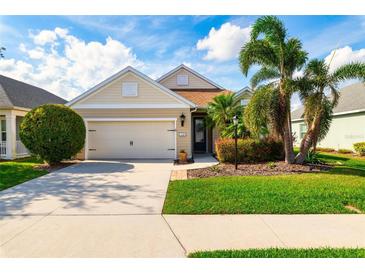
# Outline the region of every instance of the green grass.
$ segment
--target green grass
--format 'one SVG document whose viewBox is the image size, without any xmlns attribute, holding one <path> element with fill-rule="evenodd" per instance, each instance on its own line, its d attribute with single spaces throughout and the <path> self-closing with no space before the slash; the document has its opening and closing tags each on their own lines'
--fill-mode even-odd
<svg viewBox="0 0 365 274">
<path fill-rule="evenodd" d="M 44 170 L 38 170 L 34 169 L 34 165 L 42 163 L 34 158 L 28 158 L 24 159 L 11 161 L 4 161 L 0 162 L 0 191 L 8 188 L 22 183 L 31 179 L 47 174 L 48 172 Z"/>
<path fill-rule="evenodd" d="M 342 156 L 322 154 L 322 160 L 334 163 L 341 160 L 341 166 L 334 168 L 330 171 L 318 173 L 274 176 L 246 176 L 216 177 L 176 181 L 170 183 L 168 189 L 163 212 L 167 214 L 319 214 L 356 213 L 344 207 L 349 204 L 365 213 L 365 159 L 354 158 L 350 156 Z"/>
<path fill-rule="evenodd" d="M 228 250 L 206 251 L 201 251 L 189 254 L 188 257 L 193 258 L 365 258 L 365 248 L 320 248 L 298 249 L 272 248 L 268 249 L 259 249 L 237 250 Z"/>
</svg>

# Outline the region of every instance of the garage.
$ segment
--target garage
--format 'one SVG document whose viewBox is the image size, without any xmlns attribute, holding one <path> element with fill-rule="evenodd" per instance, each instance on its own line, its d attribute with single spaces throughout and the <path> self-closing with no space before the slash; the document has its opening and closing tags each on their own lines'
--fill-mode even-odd
<svg viewBox="0 0 365 274">
<path fill-rule="evenodd" d="M 108 121 L 87 121 L 88 134 L 87 141 L 87 159 L 172 159 L 176 158 L 176 141 L 175 121 L 167 120 L 158 120 L 160 119 L 150 120 L 137 119 L 135 120 Z"/>
</svg>

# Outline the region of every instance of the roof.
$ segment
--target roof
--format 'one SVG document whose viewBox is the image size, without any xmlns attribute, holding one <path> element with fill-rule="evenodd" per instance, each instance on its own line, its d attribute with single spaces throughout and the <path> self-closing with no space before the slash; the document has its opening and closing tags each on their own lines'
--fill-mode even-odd
<svg viewBox="0 0 365 274">
<path fill-rule="evenodd" d="M 188 71 L 198 77 L 209 83 L 219 89 L 224 90 L 224 88 L 216 83 L 207 78 L 196 71 L 183 64 L 180 65 L 162 76 L 155 81 L 160 82 L 168 77 L 177 71 L 182 68 Z"/>
<path fill-rule="evenodd" d="M 228 93 L 232 93 L 232 91 L 226 90 L 208 90 L 210 91 L 204 90 L 193 90 L 195 91 L 189 90 L 177 90 L 175 92 L 196 104 L 198 108 L 205 108 L 207 107 L 209 102 L 212 102 L 214 97 L 218 95 Z"/>
<path fill-rule="evenodd" d="M 8 77 L 0 75 L 0 107 L 16 107 L 27 108 L 31 109 L 40 105 L 50 103 L 59 104 L 63 104 L 67 102 L 67 101 L 43 89 Z"/>
<path fill-rule="evenodd" d="M 235 93 L 237 97 L 240 96 L 245 93 L 249 93 L 252 94 L 252 90 L 247 86 L 239 90 Z"/>
<path fill-rule="evenodd" d="M 365 111 L 365 84 L 361 83 L 357 83 L 345 87 L 340 90 L 340 96 L 338 104 L 333 111 L 333 115 L 339 115 L 349 113 L 353 113 Z M 302 119 L 304 107 L 302 107 L 292 112 L 292 120 L 298 120 Z"/>
<path fill-rule="evenodd" d="M 188 105 L 195 108 L 195 104 L 184 97 L 181 96 L 163 86 L 146 75 L 137 70 L 130 66 L 127 66 L 127 67 L 118 72 L 85 92 L 75 98 L 68 103 L 66 105 L 71 106 L 83 99 L 105 86 L 127 73 L 130 72 L 138 76 L 146 81 L 152 85 L 158 88 L 167 94 L 171 95 L 171 96 L 176 98 L 179 101 Z"/>
</svg>

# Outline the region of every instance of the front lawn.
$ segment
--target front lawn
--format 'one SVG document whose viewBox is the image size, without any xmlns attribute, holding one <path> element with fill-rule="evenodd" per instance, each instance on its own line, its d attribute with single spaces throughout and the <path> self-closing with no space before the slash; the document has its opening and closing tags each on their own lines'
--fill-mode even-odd
<svg viewBox="0 0 365 274">
<path fill-rule="evenodd" d="M 4 161 L 0 162 L 0 191 L 19 184 L 37 177 L 44 175 L 48 173 L 46 170 L 34 169 L 35 166 L 40 164 L 41 162 L 34 158 L 28 158 L 24 159 L 10 161 Z"/>
<path fill-rule="evenodd" d="M 317 214 L 356 213 L 353 209 L 358 211 L 365 212 L 365 160 L 354 158 L 350 156 L 341 156 L 322 154 L 322 159 L 329 162 L 342 161 L 340 166 L 326 172 L 275 176 L 244 176 L 216 177 L 176 181 L 170 182 L 165 203 L 163 213 L 168 214 Z"/>
<path fill-rule="evenodd" d="M 298 249 L 270 248 L 266 249 L 259 249 L 237 250 L 228 250 L 206 251 L 202 251 L 189 254 L 189 258 L 365 258 L 365 248 L 320 248 Z"/>
</svg>

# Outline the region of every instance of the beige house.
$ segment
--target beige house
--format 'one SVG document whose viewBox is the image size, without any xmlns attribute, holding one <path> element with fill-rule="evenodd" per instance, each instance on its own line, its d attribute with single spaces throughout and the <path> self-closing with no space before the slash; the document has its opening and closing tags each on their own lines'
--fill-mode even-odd
<svg viewBox="0 0 365 274">
<path fill-rule="evenodd" d="M 223 92 L 228 92 L 224 88 L 184 65 L 180 65 L 155 81 L 132 67 L 128 67 L 119 72 L 72 100 L 67 105 L 83 116 L 87 130 L 85 148 L 77 157 L 87 159 L 132 158 L 159 159 L 176 159 L 181 150 L 185 150 L 190 158 L 196 153 L 211 153 L 214 149 L 214 139 L 218 137 L 215 131 L 206 127 L 204 121 L 207 105 L 214 97 Z"/>
<path fill-rule="evenodd" d="M 365 142 L 365 85 L 362 83 L 357 83 L 347 86 L 340 90 L 340 97 L 338 105 L 334 108 L 333 117 L 329 132 L 324 139 L 319 142 L 318 146 L 323 147 L 337 149 L 348 149 L 353 150 L 353 144 L 359 142 Z M 292 115 L 292 125 L 293 133 L 296 138 L 296 145 L 299 145 L 307 129 L 302 116 L 303 114 L 303 107 L 291 113 Z"/>
<path fill-rule="evenodd" d="M 0 75 L 0 159 L 13 159 L 28 156 L 29 153 L 20 140 L 19 135 L 19 126 L 21 121 L 28 111 L 37 106 L 48 103 L 63 104 L 67 101 L 47 91 L 20 81 Z"/>
</svg>

